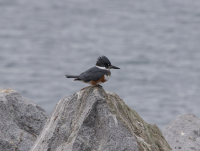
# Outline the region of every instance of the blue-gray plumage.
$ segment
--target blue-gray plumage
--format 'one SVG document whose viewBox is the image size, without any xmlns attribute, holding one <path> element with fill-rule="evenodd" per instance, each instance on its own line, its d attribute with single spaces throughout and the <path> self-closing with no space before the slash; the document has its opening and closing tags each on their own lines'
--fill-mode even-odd
<svg viewBox="0 0 200 151">
<path fill-rule="evenodd" d="M 89 82 L 93 80 L 95 80 L 95 81 L 100 79 L 101 77 L 105 75 L 110 76 L 111 74 L 111 72 L 110 71 L 101 69 L 97 67 L 93 67 L 88 70 L 80 74 L 78 79 L 80 79 L 84 81 L 85 82 Z"/>
<path fill-rule="evenodd" d="M 67 78 L 74 78 L 75 81 L 81 81 L 85 83 L 88 83 L 92 85 L 96 85 L 106 82 L 111 75 L 110 69 L 112 68 L 115 69 L 121 69 L 110 64 L 112 63 L 110 62 L 107 57 L 103 56 L 101 57 L 99 57 L 96 63 L 96 66 L 91 68 L 86 71 L 82 73 L 78 76 L 66 75 Z"/>
</svg>

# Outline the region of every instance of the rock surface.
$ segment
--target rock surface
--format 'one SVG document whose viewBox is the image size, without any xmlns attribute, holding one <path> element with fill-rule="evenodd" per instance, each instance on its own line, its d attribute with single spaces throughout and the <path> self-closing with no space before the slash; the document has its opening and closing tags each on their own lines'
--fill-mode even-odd
<svg viewBox="0 0 200 151">
<path fill-rule="evenodd" d="M 91 86 L 84 89 L 69 97 L 67 97 L 58 102 L 51 116 L 47 121 L 44 128 L 34 145 L 31 149 L 31 151 L 169 151 L 172 150 L 164 138 L 161 132 L 156 125 L 147 124 L 137 113 L 126 105 L 115 93 L 105 92 L 102 87 L 98 86 Z"/>
<path fill-rule="evenodd" d="M 31 147 L 32 147 L 43 127 L 47 119 L 47 113 L 41 108 L 27 99 L 22 96 L 17 92 L 11 89 L 1 89 L 0 92 L 0 151 L 29 151 Z"/>
<path fill-rule="evenodd" d="M 200 121 L 195 115 L 191 114 L 185 114 L 187 115 L 183 115 L 179 116 L 171 122 L 170 123 L 163 131 L 163 134 L 171 147 L 172 147 L 173 151 L 200 151 Z"/>
</svg>

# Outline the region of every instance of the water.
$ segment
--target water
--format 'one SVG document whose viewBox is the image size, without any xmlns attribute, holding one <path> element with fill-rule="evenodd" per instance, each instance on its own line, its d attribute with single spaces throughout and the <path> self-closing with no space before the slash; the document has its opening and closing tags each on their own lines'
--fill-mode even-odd
<svg viewBox="0 0 200 151">
<path fill-rule="evenodd" d="M 112 70 L 112 76 L 107 83 L 102 84 L 105 90 L 117 93 L 125 102 L 125 103 L 138 112 L 143 119 L 149 123 L 156 124 L 162 129 L 172 120 L 179 115 L 188 113 L 192 113 L 200 117 L 199 103 L 200 95 L 200 27 L 200 1 L 182 0 L 172 0 L 164 1 L 154 0 L 150 1 L 146 0 L 122 0 L 103 0 L 99 1 L 93 0 L 42 0 L 38 1 L 16 0 L 0 0 L 0 87 L 9 87 L 17 90 L 24 96 L 43 107 L 47 111 L 51 113 L 56 103 L 61 99 L 78 91 L 88 85 L 80 82 L 75 82 L 71 79 L 66 79 L 64 74 L 73 74 L 77 75 L 95 65 L 97 57 L 101 55 L 105 55 L 111 60 L 112 64 L 122 68 L 119 70 Z"/>
</svg>

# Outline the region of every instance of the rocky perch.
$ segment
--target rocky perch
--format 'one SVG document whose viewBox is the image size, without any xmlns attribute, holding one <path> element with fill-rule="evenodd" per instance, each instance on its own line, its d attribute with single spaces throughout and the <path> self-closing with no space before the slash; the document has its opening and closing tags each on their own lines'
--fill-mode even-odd
<svg viewBox="0 0 200 151">
<path fill-rule="evenodd" d="M 31 151 L 171 151 L 171 149 L 164 137 L 162 133 L 156 125 L 147 124 L 137 113 L 137 112 L 128 107 L 118 95 L 114 93 L 106 92 L 104 90 L 101 86 L 91 86 L 80 91 L 69 97 L 67 97 L 58 102 L 51 116 L 47 121 L 40 135 L 37 139 L 34 145 L 32 146 Z M 21 136 L 19 132 L 18 137 Z"/>
<path fill-rule="evenodd" d="M 40 107 L 35 104 L 26 98 L 20 95 L 18 92 L 11 89 L 0 89 L 0 151 L 28 151 L 32 147 L 41 131 L 42 131 L 44 125 L 48 117 L 47 118 L 47 113 Z"/>
</svg>

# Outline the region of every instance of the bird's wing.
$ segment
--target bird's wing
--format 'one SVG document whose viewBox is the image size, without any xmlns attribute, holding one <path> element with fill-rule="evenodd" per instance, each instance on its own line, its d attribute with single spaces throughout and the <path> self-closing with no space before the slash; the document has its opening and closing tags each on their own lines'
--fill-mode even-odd
<svg viewBox="0 0 200 151">
<path fill-rule="evenodd" d="M 96 67 L 93 67 L 88 70 L 84 72 L 79 75 L 79 79 L 83 80 L 85 82 L 89 82 L 94 80 L 95 81 L 100 79 L 103 75 L 107 73 L 106 69 L 105 71 Z"/>
</svg>

